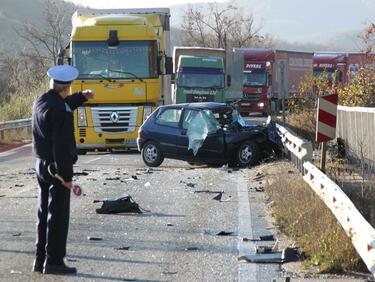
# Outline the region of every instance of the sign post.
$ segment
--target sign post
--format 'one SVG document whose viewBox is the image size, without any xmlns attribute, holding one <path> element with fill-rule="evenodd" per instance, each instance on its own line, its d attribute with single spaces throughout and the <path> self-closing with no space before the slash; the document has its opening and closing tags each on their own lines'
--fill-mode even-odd
<svg viewBox="0 0 375 282">
<path fill-rule="evenodd" d="M 321 170 L 325 173 L 326 153 L 326 143 L 327 141 L 335 139 L 336 133 L 336 118 L 337 114 L 338 94 L 325 95 L 318 98 L 317 117 L 316 140 L 317 144 L 323 142 L 322 147 L 321 166 Z"/>
</svg>

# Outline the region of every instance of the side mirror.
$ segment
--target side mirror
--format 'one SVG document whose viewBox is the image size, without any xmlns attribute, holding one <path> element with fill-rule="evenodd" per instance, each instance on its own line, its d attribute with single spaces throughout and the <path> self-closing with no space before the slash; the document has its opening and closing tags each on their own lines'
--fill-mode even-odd
<svg viewBox="0 0 375 282">
<path fill-rule="evenodd" d="M 230 87 L 231 85 L 231 76 L 229 75 L 227 75 L 227 86 Z"/>
<path fill-rule="evenodd" d="M 267 76 L 268 82 L 268 86 L 272 86 L 272 76 L 269 72 Z"/>
<path fill-rule="evenodd" d="M 173 73 L 173 61 L 172 57 L 165 57 L 165 71 L 167 75 L 172 75 Z"/>
</svg>

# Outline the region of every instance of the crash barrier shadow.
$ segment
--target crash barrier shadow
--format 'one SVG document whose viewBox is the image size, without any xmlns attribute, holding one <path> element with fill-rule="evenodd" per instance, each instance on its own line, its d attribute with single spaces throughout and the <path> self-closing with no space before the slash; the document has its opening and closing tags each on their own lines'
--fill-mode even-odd
<svg viewBox="0 0 375 282">
<path fill-rule="evenodd" d="M 284 149 L 288 151 L 289 158 L 297 167 L 303 176 L 304 180 L 324 202 L 337 219 L 351 240 L 353 245 L 371 273 L 375 276 L 375 230 L 366 220 L 357 209 L 353 203 L 341 189 L 338 185 L 319 169 L 311 163 L 313 150 L 312 144 L 305 140 L 295 136 L 287 129 L 281 125 L 277 125 L 278 132 L 284 145 Z"/>
<path fill-rule="evenodd" d="M 4 122 L 0 122 L 0 143 L 3 142 L 19 141 L 27 139 L 30 140 L 31 138 L 31 119 L 19 119 L 21 120 L 8 121 Z"/>
</svg>

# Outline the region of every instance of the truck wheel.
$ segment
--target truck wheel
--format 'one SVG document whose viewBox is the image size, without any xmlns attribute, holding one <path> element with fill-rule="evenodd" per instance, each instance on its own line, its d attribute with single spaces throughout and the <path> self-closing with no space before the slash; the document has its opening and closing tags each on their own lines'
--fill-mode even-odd
<svg viewBox="0 0 375 282">
<path fill-rule="evenodd" d="M 163 154 L 159 146 L 156 142 L 152 141 L 148 141 L 143 147 L 141 152 L 143 160 L 146 165 L 150 167 L 157 167 L 163 162 L 164 158 Z"/>
<path fill-rule="evenodd" d="M 252 141 L 244 141 L 239 147 L 236 153 L 236 160 L 239 166 L 241 167 L 245 167 L 250 165 L 254 165 L 258 161 L 259 155 L 259 149 L 258 144 Z"/>
</svg>

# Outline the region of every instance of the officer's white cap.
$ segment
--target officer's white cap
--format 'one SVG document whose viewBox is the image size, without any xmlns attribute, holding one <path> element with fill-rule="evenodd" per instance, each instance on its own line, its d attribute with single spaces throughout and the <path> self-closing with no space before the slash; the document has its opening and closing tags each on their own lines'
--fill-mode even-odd
<svg viewBox="0 0 375 282">
<path fill-rule="evenodd" d="M 52 78 L 55 82 L 63 84 L 68 84 L 70 83 L 78 77 L 79 73 L 79 72 L 75 67 L 67 65 L 59 65 L 52 67 L 47 71 L 47 75 Z"/>
</svg>

